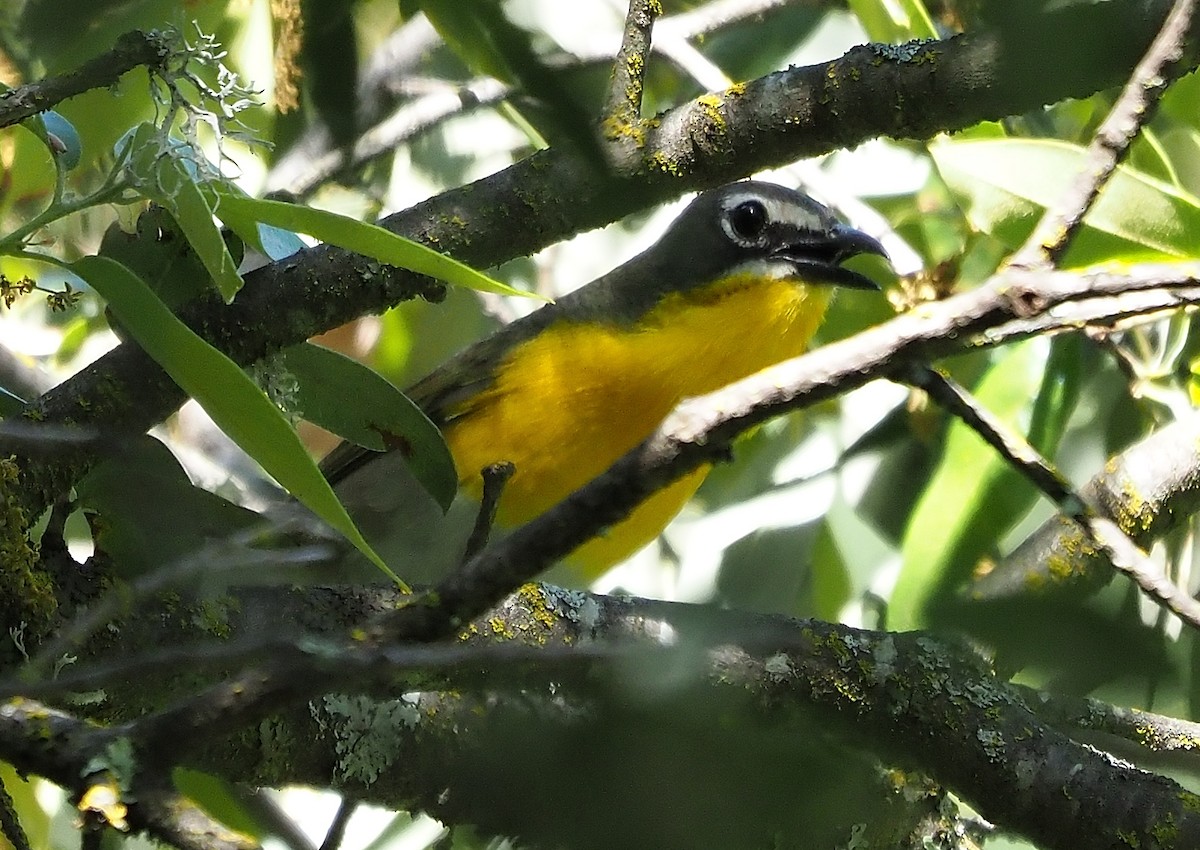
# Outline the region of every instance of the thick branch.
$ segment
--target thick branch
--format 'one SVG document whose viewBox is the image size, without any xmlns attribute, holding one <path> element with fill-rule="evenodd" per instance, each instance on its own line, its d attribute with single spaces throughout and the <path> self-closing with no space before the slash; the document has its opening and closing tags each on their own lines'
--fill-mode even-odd
<svg viewBox="0 0 1200 850">
<path fill-rule="evenodd" d="M 65 713 L 29 700 L 15 698 L 0 705 L 0 746 L 5 759 L 22 771 L 44 776 L 79 796 L 94 783 L 118 784 L 117 779 L 107 773 L 107 769 L 118 770 L 119 757 L 112 756 L 110 747 L 118 741 L 118 735 L 112 730 L 96 727 Z M 128 825 L 138 832 L 144 830 L 157 839 L 185 850 L 257 850 L 257 843 L 222 826 L 171 787 L 169 782 L 147 781 L 139 766 L 131 763 L 122 766 L 140 775 L 120 777 L 129 785 L 128 799 L 122 800 L 118 794 L 114 802 L 126 804 Z"/>
<path fill-rule="evenodd" d="M 830 822 L 818 812 L 828 799 L 840 799 L 838 825 L 865 821 L 882 830 L 886 819 L 868 816 L 869 801 L 847 789 L 877 773 L 873 759 L 926 772 L 972 802 L 984 816 L 1052 847 L 1112 847 L 1112 836 L 1139 836 L 1146 846 L 1192 846 L 1200 829 L 1193 798 L 1169 780 L 1120 764 L 1056 731 L 1035 715 L 1023 692 L 998 681 L 978 656 L 919 634 L 897 635 L 787 618 L 529 587 L 468 629 L 465 639 L 435 646 L 321 647 L 297 634 L 307 626 L 327 634 L 335 622 L 396 604 L 391 591 L 255 591 L 245 595 L 244 624 L 294 642 L 293 658 L 308 658 L 290 671 L 300 689 L 322 698 L 296 704 L 264 725 L 264 715 L 243 718 L 245 733 L 226 743 L 204 719 L 228 708 L 200 696 L 181 704 L 182 727 L 161 717 L 131 728 L 135 744 L 151 748 L 149 735 L 174 730 L 174 753 L 187 763 L 256 782 L 330 785 L 394 807 L 421 807 L 452 821 L 471 821 L 492 830 L 587 846 L 593 821 L 625 802 L 621 789 L 632 786 L 626 828 L 634 831 L 684 810 L 700 831 L 729 818 L 765 817 L 770 831 L 812 830 Z M 662 784 L 661 768 L 692 802 L 637 793 Z M 108 650 L 125 664 L 130 688 L 146 680 L 127 646 Z M 1168 820 L 1175 825 L 1175 844 L 1154 845 L 1147 837 Z M 711 765 L 697 783 L 680 767 L 695 760 Z M 729 800 L 764 800 L 764 811 L 741 812 Z M 277 729 L 266 749 L 254 744 L 267 729 Z M 122 685 L 113 680 L 107 692 L 120 702 Z M 530 808 L 558 815 L 532 819 Z M 611 831 L 591 832 L 611 842 Z M 671 846 L 700 846 L 680 839 Z"/>
</svg>

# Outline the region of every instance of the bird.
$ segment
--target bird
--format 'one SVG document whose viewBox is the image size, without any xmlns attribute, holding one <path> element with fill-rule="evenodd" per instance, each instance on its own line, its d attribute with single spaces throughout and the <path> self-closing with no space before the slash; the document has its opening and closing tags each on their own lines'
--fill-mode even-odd
<svg viewBox="0 0 1200 850">
<path fill-rule="evenodd" d="M 862 253 L 888 258 L 879 240 L 840 221 L 832 211 L 799 190 L 748 179 L 700 192 L 654 245 L 608 273 L 466 348 L 405 391 L 443 433 L 459 475 L 459 495 L 445 514 L 409 473 L 400 451 L 377 452 L 346 441 L 323 459 L 321 468 L 368 541 L 396 573 L 409 583 L 433 582 L 461 563 L 468 533 L 479 510 L 485 467 L 508 462 L 512 470 L 495 507 L 494 534 L 528 522 L 592 479 L 650 435 L 683 398 L 701 395 L 804 352 L 824 318 L 834 287 L 879 290 L 874 280 L 841 264 Z M 702 467 L 649 497 L 623 521 L 584 544 L 565 560 L 570 571 L 581 583 L 593 580 L 655 538 L 700 486 L 710 467 Z"/>
</svg>

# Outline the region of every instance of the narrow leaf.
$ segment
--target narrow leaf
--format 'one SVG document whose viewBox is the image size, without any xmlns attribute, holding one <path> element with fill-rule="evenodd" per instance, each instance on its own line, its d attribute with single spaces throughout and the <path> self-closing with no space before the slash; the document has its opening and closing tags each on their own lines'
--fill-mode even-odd
<svg viewBox="0 0 1200 850">
<path fill-rule="evenodd" d="M 230 253 L 214 219 L 212 207 L 198 184 L 200 170 L 195 162 L 187 158 L 193 154 L 189 147 L 181 143 L 176 147 L 165 150 L 154 126 L 143 123 L 122 138 L 117 149 L 128 156 L 127 171 L 144 195 L 160 204 L 170 212 L 226 301 L 231 301 L 243 284 L 237 270 L 237 263 Z"/>
<path fill-rule="evenodd" d="M 305 233 L 326 242 L 379 260 L 389 264 L 441 279 L 451 284 L 492 293 L 539 298 L 534 294 L 515 289 L 488 277 L 464 264 L 414 241 L 401 237 L 381 227 L 329 212 L 293 204 L 252 198 L 220 187 L 218 191 L 217 215 L 244 238 L 248 238 L 243 231 L 248 221 L 260 222 L 295 232 Z"/>
<path fill-rule="evenodd" d="M 400 452 L 415 477 L 445 511 L 456 494 L 458 478 L 452 457 L 438 429 L 417 406 L 381 375 L 355 360 L 320 346 L 306 343 L 287 349 L 282 355 L 285 366 L 298 381 L 297 412 L 307 420 L 362 446 L 378 451 L 391 450 Z"/>
<path fill-rule="evenodd" d="M 237 271 L 237 265 L 229 251 L 213 216 L 213 211 L 197 184 L 191 179 L 182 164 L 172 158 L 162 158 L 159 165 L 160 183 L 164 190 L 158 199 L 172 214 L 212 278 L 223 298 L 228 302 L 233 300 L 243 283 Z"/>
<path fill-rule="evenodd" d="M 170 312 L 143 281 L 119 263 L 104 257 L 87 256 L 71 265 L 73 271 L 95 287 L 137 342 L 154 358 L 183 390 L 200 403 L 220 428 L 296 498 L 344 536 L 394 582 L 404 585 L 366 542 L 282 413 L 234 362 L 199 337 Z"/>
<path fill-rule="evenodd" d="M 872 41 L 888 43 L 897 43 L 918 38 L 937 38 L 938 34 L 930 16 L 921 0 L 849 0 L 849 5 Z"/>
</svg>

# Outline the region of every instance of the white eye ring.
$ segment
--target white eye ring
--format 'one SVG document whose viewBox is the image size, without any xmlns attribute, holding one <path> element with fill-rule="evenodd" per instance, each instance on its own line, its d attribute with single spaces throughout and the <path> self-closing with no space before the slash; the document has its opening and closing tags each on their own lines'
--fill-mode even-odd
<svg viewBox="0 0 1200 850">
<path fill-rule="evenodd" d="M 752 198 L 740 202 L 727 211 L 726 220 L 730 235 L 741 242 L 754 243 L 758 242 L 768 223 L 768 213 L 766 207 L 761 201 Z"/>
</svg>

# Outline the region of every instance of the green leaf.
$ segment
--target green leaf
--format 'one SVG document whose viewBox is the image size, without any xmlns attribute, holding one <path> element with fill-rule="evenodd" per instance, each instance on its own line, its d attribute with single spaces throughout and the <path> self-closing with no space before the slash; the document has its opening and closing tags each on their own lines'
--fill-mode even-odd
<svg viewBox="0 0 1200 850">
<path fill-rule="evenodd" d="M 39 848 L 50 847 L 51 821 L 51 815 L 38 801 L 37 789 L 34 783 L 41 781 L 16 769 L 6 762 L 0 762 L 0 784 L 10 799 L 5 804 L 17 819 L 30 847 Z"/>
<path fill-rule="evenodd" d="M 492 293 L 538 297 L 531 293 L 520 291 L 494 280 L 451 258 L 414 241 L 401 237 L 381 227 L 329 212 L 293 204 L 252 198 L 222 186 L 218 191 L 217 215 L 244 239 L 253 244 L 260 244 L 252 224 L 260 222 L 295 232 L 306 233 L 325 242 L 372 257 L 389 264 L 441 279 L 451 284 Z"/>
<path fill-rule="evenodd" d="M 89 256 L 73 263 L 70 268 L 101 294 L 129 332 L 185 392 L 200 403 L 217 425 L 252 457 L 291 494 L 340 533 L 398 585 L 405 586 L 367 543 L 281 412 L 233 361 L 207 343 L 174 316 L 143 282 L 122 265 L 105 257 Z"/>
<path fill-rule="evenodd" d="M 1057 201 L 1084 164 L 1085 154 L 1078 146 L 1051 140 L 945 140 L 929 147 L 942 178 L 959 198 L 973 226 L 1013 248 L 1023 244 L 1047 206 Z M 1182 190 L 1126 166 L 1121 166 L 1103 191 L 1068 252 L 1064 266 L 1077 267 L 1115 260 L 1134 261 L 1173 259 L 1196 256 L 1195 234 L 1200 232 L 1200 200 Z"/>
<path fill-rule="evenodd" d="M 400 452 L 415 477 L 445 511 L 456 496 L 458 478 L 452 457 L 438 429 L 417 406 L 381 375 L 355 360 L 320 346 L 306 343 L 288 349 L 282 353 L 284 365 L 298 380 L 297 412 L 307 420 L 362 446 L 380 451 L 389 449 Z"/>
<path fill-rule="evenodd" d="M 358 54 L 352 10 L 354 4 L 325 0 L 302 0 L 301 7 L 304 30 L 300 57 L 305 93 L 338 147 L 348 147 L 356 140 L 359 128 L 356 112 L 359 100 L 356 90 L 358 74 Z"/>
<path fill-rule="evenodd" d="M 933 605 L 959 585 L 1028 504 L 1033 491 L 998 453 L 965 424 L 956 419 L 948 430 L 943 455 L 914 510 L 902 542 L 902 567 L 887 610 L 887 628 L 903 630 L 927 626 Z M 1042 361 L 1035 356 L 1036 346 L 1027 343 L 1007 349 L 1001 359 L 988 370 L 974 393 L 976 400 L 1002 422 L 1023 433 L 1022 420 L 1029 416 L 1030 404 L 1042 376 Z"/>
<path fill-rule="evenodd" d="M 497 35 L 490 30 L 487 24 L 488 15 L 478 13 L 483 10 L 497 7 L 497 0 L 482 0 L 468 5 L 447 0 L 420 0 L 418 6 L 446 43 L 474 72 L 488 75 L 508 84 L 515 84 L 516 78 L 510 59 L 497 41 Z"/>
<path fill-rule="evenodd" d="M 546 65 L 534 48 L 532 34 L 509 20 L 498 0 L 477 0 L 471 4 L 457 0 L 421 0 L 420 5 L 427 18 L 447 43 L 470 67 L 519 88 L 526 100 L 533 99 L 532 108 L 524 108 L 515 116 L 518 126 L 527 119 L 537 136 L 556 146 L 571 145 L 592 163 L 604 163 L 604 155 L 595 128 L 594 119 L 577 96 L 565 85 L 563 73 Z M 511 97 L 504 106 L 516 111 Z"/>
<path fill-rule="evenodd" d="M 849 0 L 849 5 L 873 42 L 898 43 L 918 38 L 933 39 L 938 37 L 938 33 L 929 14 L 921 0 Z"/>
<path fill-rule="evenodd" d="M 162 205 L 152 204 L 138 216 L 134 233 L 128 233 L 116 222 L 110 225 L 102 239 L 99 254 L 119 262 L 147 283 L 159 298 L 172 310 L 197 297 L 211 286 L 208 272 L 170 212 Z"/>
<path fill-rule="evenodd" d="M 171 773 L 172 782 L 180 792 L 225 826 L 261 841 L 270 832 L 242 802 L 235 787 L 223 778 L 212 774 L 176 766 Z"/>
<path fill-rule="evenodd" d="M 94 525 L 95 545 L 111 558 L 122 576 L 130 578 L 148 573 L 196 552 L 209 540 L 223 538 L 264 521 L 256 514 L 194 485 L 173 455 L 161 442 L 144 435 L 122 449 L 112 458 L 98 465 L 79 483 L 77 490 L 80 506 L 100 519 Z"/>
<path fill-rule="evenodd" d="M 854 589 L 851 581 L 849 568 L 829 519 L 825 518 L 821 523 L 813 545 L 811 556 L 811 609 L 815 617 L 837 622 Z"/>
</svg>

